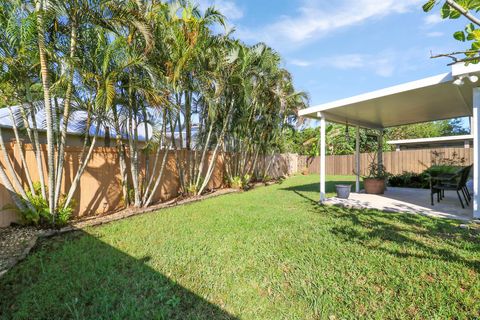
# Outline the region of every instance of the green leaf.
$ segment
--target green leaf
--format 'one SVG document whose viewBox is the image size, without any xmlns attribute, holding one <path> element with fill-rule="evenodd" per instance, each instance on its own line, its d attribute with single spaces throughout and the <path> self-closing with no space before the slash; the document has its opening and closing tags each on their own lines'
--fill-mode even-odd
<svg viewBox="0 0 480 320">
<path fill-rule="evenodd" d="M 471 50 L 480 50 L 480 42 L 476 41 L 478 42 L 473 42 L 471 48 Z"/>
<path fill-rule="evenodd" d="M 470 33 L 474 31 L 475 29 L 475 27 L 473 23 L 470 23 L 466 26 L 465 31 L 468 33 Z"/>
<path fill-rule="evenodd" d="M 424 12 L 428 12 L 432 10 L 431 9 L 435 6 L 436 2 L 436 0 L 429 0 L 428 2 L 424 4 L 422 8 L 423 8 Z"/>
<path fill-rule="evenodd" d="M 451 11 L 451 7 L 447 4 L 449 3 L 445 3 L 442 8 L 441 11 L 441 17 L 444 19 L 449 18 Z"/>
<path fill-rule="evenodd" d="M 472 38 L 468 40 L 480 40 L 480 29 L 475 29 L 477 30 L 474 30 L 470 33 L 471 37 Z"/>
<path fill-rule="evenodd" d="M 456 40 L 464 42 L 466 40 L 465 37 L 465 33 L 462 31 L 458 31 L 456 32 L 455 32 L 453 36 Z"/>
<path fill-rule="evenodd" d="M 457 19 L 461 17 L 462 15 L 459 11 L 455 10 L 451 10 L 449 18 L 452 19 Z"/>
</svg>

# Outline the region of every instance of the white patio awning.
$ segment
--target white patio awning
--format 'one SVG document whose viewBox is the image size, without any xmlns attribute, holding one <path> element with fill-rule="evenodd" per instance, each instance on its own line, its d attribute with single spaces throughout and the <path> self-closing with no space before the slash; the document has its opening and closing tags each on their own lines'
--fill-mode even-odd
<svg viewBox="0 0 480 320">
<path fill-rule="evenodd" d="M 408 139 L 387 141 L 387 144 L 392 145 L 413 145 L 436 144 L 448 143 L 468 141 L 473 141 L 473 135 L 460 135 L 456 136 L 448 136 L 428 138 Z"/>
<path fill-rule="evenodd" d="M 378 129 L 378 152 L 377 161 L 380 167 L 383 163 L 382 149 L 383 139 L 383 129 L 403 125 L 469 116 L 472 117 L 471 125 L 472 129 L 474 154 L 473 165 L 474 192 L 473 197 L 473 216 L 480 219 L 480 84 L 479 80 L 480 72 L 480 64 L 474 65 L 454 64 L 450 73 L 435 76 L 352 97 L 312 107 L 299 111 L 299 116 L 311 118 L 320 120 L 320 202 L 326 202 L 326 121 L 348 124 L 366 128 Z M 356 177 L 356 192 L 360 192 L 360 146 L 359 127 L 356 131 L 355 165 Z"/>
<path fill-rule="evenodd" d="M 457 78 L 475 75 L 480 76 L 480 65 L 466 66 L 452 66 L 452 72 L 431 77 L 363 94 L 300 110 L 298 115 L 309 118 L 319 119 L 321 113 L 327 121 L 345 124 L 358 125 L 362 127 L 379 129 L 384 128 L 417 123 L 461 117 L 472 116 L 472 107 L 473 103 L 472 88 L 480 86 L 480 81 L 475 83 L 465 78 L 462 85 L 457 85 L 453 83 Z"/>
</svg>

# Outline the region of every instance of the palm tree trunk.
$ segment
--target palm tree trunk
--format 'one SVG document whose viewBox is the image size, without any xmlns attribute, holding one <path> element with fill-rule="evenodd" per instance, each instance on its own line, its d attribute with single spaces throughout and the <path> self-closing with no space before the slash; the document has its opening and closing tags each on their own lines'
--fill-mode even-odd
<svg viewBox="0 0 480 320">
<path fill-rule="evenodd" d="M 258 148 L 255 154 L 255 156 L 250 166 L 249 171 L 248 169 L 244 175 L 249 174 L 253 174 L 254 171 L 258 160 L 260 148 Z"/>
<path fill-rule="evenodd" d="M 10 181 L 5 172 L 3 165 L 0 164 L 0 179 L 2 183 L 10 195 L 15 205 L 20 211 L 25 211 L 26 209 L 26 205 L 25 207 L 24 203 L 20 197 L 19 197 Z"/>
<path fill-rule="evenodd" d="M 37 39 L 39 51 L 40 64 L 44 101 L 46 119 L 47 141 L 47 152 L 48 182 L 49 188 L 48 197 L 49 209 L 50 213 L 53 217 L 53 222 L 55 223 L 56 210 L 55 197 L 53 190 L 55 186 L 55 162 L 54 139 L 54 133 L 52 111 L 51 106 L 49 73 L 46 52 L 44 22 L 43 18 L 44 4 L 43 5 L 44 0 L 36 0 L 37 33 Z"/>
<path fill-rule="evenodd" d="M 180 116 L 180 112 L 178 112 L 177 118 L 175 122 L 175 126 L 177 126 L 178 124 L 179 130 L 179 138 L 180 146 L 179 148 L 175 148 L 175 152 L 179 171 L 179 174 L 181 185 L 184 193 L 186 190 L 186 180 L 185 175 L 184 158 L 182 153 L 183 149 L 183 138 L 181 120 Z M 175 127 L 173 127 L 172 130 L 172 141 L 175 141 L 175 137 L 174 133 Z M 180 156 L 178 156 L 178 151 L 180 152 Z"/>
<path fill-rule="evenodd" d="M 206 175 L 201 187 L 199 189 L 197 193 L 197 195 L 201 195 L 208 184 L 210 180 L 212 174 L 216 163 L 218 150 L 222 143 L 220 136 L 219 138 L 220 142 L 217 142 L 216 146 L 208 167 Z"/>
<path fill-rule="evenodd" d="M 162 150 L 161 146 L 158 146 L 157 150 L 156 150 L 154 162 L 152 170 L 152 173 L 148 176 L 150 177 L 146 185 L 142 199 L 142 203 L 145 203 L 149 194 L 150 189 L 155 177 L 155 172 L 158 165 L 158 161 L 160 157 L 160 151 Z"/>
<path fill-rule="evenodd" d="M 186 164 L 188 171 L 188 177 L 189 185 L 194 184 L 193 163 L 192 159 L 191 134 L 191 128 L 192 124 L 191 117 L 191 102 L 192 104 L 191 97 L 192 99 L 190 91 L 185 91 L 185 118 L 186 140 Z"/>
<path fill-rule="evenodd" d="M 203 147 L 203 150 L 201 160 L 198 169 L 197 179 L 195 183 L 195 186 L 199 187 L 198 186 L 199 183 L 201 178 L 201 174 L 203 170 L 204 163 L 210 142 L 211 136 L 213 129 L 213 121 L 210 126 L 206 141 Z"/>
<path fill-rule="evenodd" d="M 162 179 L 164 170 L 168 156 L 168 149 L 166 149 L 162 160 L 162 163 L 159 174 L 157 178 L 156 182 L 148 199 L 144 205 L 144 207 L 148 207 L 153 199 L 154 196 L 159 186 Z"/>
<path fill-rule="evenodd" d="M 166 111 L 164 111 L 163 114 L 163 122 L 161 132 L 161 137 L 159 146 L 158 146 L 156 151 L 155 158 L 151 174 L 145 176 L 149 177 L 148 182 L 144 191 L 142 202 L 145 207 L 145 204 L 149 195 L 150 189 L 152 184 L 154 180 L 154 176 L 158 165 L 159 156 L 163 146 L 165 135 L 166 137 Z M 166 152 L 168 152 L 168 148 L 165 148 Z"/>
<path fill-rule="evenodd" d="M 97 121 L 96 126 L 95 133 L 93 137 L 92 141 L 87 154 L 85 157 L 82 157 L 81 162 L 78 169 L 74 179 L 67 195 L 63 208 L 66 209 L 70 204 L 74 194 L 79 184 L 81 178 L 90 159 L 96 143 L 96 141 L 98 134 L 100 125 Z"/>
<path fill-rule="evenodd" d="M 215 147 L 213 155 L 208 168 L 206 176 L 202 185 L 197 194 L 197 195 L 201 195 L 208 184 L 210 180 L 212 174 L 216 163 L 218 151 L 220 146 L 223 145 L 223 141 L 226 133 L 227 128 L 233 114 L 234 108 L 234 100 L 232 100 L 228 113 L 223 126 L 222 131 L 219 137 L 218 138 L 216 147 Z"/>
<path fill-rule="evenodd" d="M 73 60 L 75 57 L 76 48 L 77 44 L 77 24 L 75 20 L 72 23 L 70 38 L 70 55 L 68 77 L 68 83 L 65 95 L 64 106 L 64 110 L 62 127 L 60 133 L 60 139 L 58 151 L 58 161 L 56 177 L 55 195 L 54 200 L 57 206 L 60 194 L 63 175 L 64 161 L 64 150 L 66 145 L 68 124 L 70 113 L 71 102 L 73 91 L 73 77 L 74 71 Z"/>
<path fill-rule="evenodd" d="M 183 169 L 178 154 L 178 150 L 175 139 L 175 128 L 178 124 L 178 117 L 173 123 L 172 121 L 172 117 L 174 116 L 170 116 L 169 119 L 171 135 L 171 144 L 174 150 L 174 154 L 176 165 L 177 168 L 179 173 L 180 189 L 180 193 L 184 194 L 186 190 L 185 187 L 185 180 L 183 176 Z"/>
<path fill-rule="evenodd" d="M 3 137 L 2 131 L 0 126 L 0 146 L 1 152 L 4 158 L 4 164 L 6 167 L 12 179 L 15 186 L 16 192 L 19 193 L 24 200 L 28 200 L 27 195 L 15 171 L 13 167 L 10 159 L 7 152 Z"/>
<path fill-rule="evenodd" d="M 126 161 L 125 150 L 122 138 L 121 129 L 120 125 L 117 110 L 115 105 L 112 110 L 114 121 L 114 128 L 116 132 L 116 144 L 118 152 L 119 158 L 120 169 L 121 177 L 122 191 L 126 206 L 128 207 L 130 203 L 129 202 L 128 193 L 127 168 Z"/>
<path fill-rule="evenodd" d="M 143 120 L 144 124 L 145 136 L 145 175 L 144 180 L 146 180 L 146 178 L 150 176 L 150 156 L 148 127 L 148 121 L 147 117 L 148 117 L 145 106 L 142 106 Z M 143 183 L 144 186 L 147 183 Z"/>
<path fill-rule="evenodd" d="M 34 194 L 35 196 L 35 190 L 33 184 L 33 183 L 29 169 L 27 165 L 27 164 L 24 153 L 23 144 L 21 140 L 20 139 L 16 122 L 14 115 L 11 109 L 11 107 L 8 107 L 9 113 L 12 121 L 14 134 L 16 140 L 16 144 L 17 150 L 20 156 L 21 163 L 24 169 L 25 174 L 29 189 L 33 196 Z"/>
<path fill-rule="evenodd" d="M 274 154 L 275 154 L 273 150 L 270 156 L 270 160 L 269 158 L 268 165 L 264 169 L 263 178 L 264 180 L 267 176 L 274 159 Z"/>
<path fill-rule="evenodd" d="M 128 136 L 130 156 L 130 167 L 132 178 L 132 182 L 134 190 L 134 207 L 141 207 L 141 202 L 139 186 L 138 163 L 138 154 L 136 148 L 134 133 L 134 128 L 133 120 L 134 116 L 131 109 L 129 109 L 128 128 Z"/>
<path fill-rule="evenodd" d="M 42 155 L 38 132 L 37 122 L 36 122 L 34 106 L 30 102 L 29 104 L 30 114 L 32 122 L 33 141 L 32 142 L 35 152 L 35 156 L 37 167 L 39 179 L 41 186 L 42 197 L 47 200 L 47 195 L 45 183 L 43 163 L 43 157 Z M 28 125 L 28 118 L 26 121 Z"/>
</svg>

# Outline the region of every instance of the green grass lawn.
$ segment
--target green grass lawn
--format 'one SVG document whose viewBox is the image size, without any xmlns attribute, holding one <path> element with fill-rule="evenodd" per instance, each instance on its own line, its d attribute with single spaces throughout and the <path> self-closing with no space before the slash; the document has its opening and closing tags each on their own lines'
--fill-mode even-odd
<svg viewBox="0 0 480 320">
<path fill-rule="evenodd" d="M 478 317 L 480 313 L 480 236 L 458 227 L 456 222 L 419 216 L 343 209 L 318 206 L 318 176 L 296 176 L 278 185 L 259 188 L 249 192 L 224 196 L 189 205 L 140 216 L 44 241 L 28 258 L 0 279 L 0 318 L 35 319 L 310 319 L 394 318 L 399 319 L 461 319 Z M 332 181 L 352 180 L 352 178 L 334 177 Z"/>
</svg>

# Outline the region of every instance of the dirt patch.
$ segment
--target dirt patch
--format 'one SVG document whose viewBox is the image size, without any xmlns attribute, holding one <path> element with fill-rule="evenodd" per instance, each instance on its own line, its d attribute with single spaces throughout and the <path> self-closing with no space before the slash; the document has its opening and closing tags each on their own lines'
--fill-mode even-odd
<svg viewBox="0 0 480 320">
<path fill-rule="evenodd" d="M 11 227 L 0 229 L 0 276 L 4 274 L 9 269 L 21 260 L 25 258 L 35 244 L 40 232 L 37 228 L 14 226 Z"/>
</svg>

